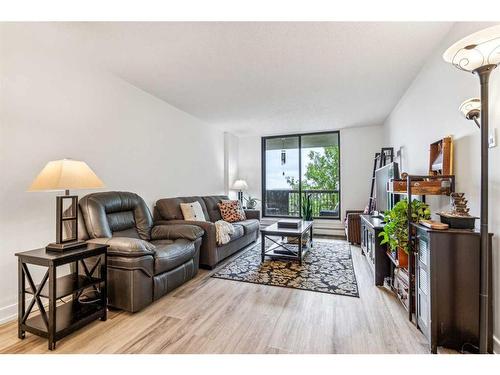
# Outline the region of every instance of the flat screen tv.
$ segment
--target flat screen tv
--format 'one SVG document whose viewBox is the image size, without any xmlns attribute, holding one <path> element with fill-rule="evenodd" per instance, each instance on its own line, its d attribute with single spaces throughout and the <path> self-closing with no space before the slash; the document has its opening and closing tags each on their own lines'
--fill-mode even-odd
<svg viewBox="0 0 500 375">
<path fill-rule="evenodd" d="M 381 215 L 386 211 L 392 209 L 398 198 L 399 197 L 389 193 L 388 194 L 387 189 L 388 183 L 390 179 L 400 179 L 398 164 L 397 162 L 392 162 L 383 167 L 376 170 L 375 175 L 375 184 L 376 188 L 375 193 L 375 210 Z"/>
</svg>

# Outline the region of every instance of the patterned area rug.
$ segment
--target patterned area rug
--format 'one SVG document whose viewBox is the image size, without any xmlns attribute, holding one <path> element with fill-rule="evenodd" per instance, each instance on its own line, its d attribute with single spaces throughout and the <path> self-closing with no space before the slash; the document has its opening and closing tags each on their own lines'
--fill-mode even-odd
<svg viewBox="0 0 500 375">
<path fill-rule="evenodd" d="M 304 256 L 302 266 L 296 261 L 291 261 L 266 258 L 265 262 L 261 264 L 260 244 L 253 246 L 215 271 L 212 277 L 252 283 L 292 288 L 355 297 L 359 297 L 357 282 L 353 266 L 350 248 L 347 242 L 343 241 L 326 242 L 315 239 L 313 248 Z"/>
</svg>

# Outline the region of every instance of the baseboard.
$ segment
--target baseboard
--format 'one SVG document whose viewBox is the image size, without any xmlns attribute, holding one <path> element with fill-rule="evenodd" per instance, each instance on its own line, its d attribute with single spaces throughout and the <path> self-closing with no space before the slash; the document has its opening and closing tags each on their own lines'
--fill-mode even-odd
<svg viewBox="0 0 500 375">
<path fill-rule="evenodd" d="M 17 303 L 10 305 L 0 308 L 0 324 L 6 323 L 15 320 L 17 317 L 17 307 L 18 309 Z"/>
<path fill-rule="evenodd" d="M 494 335 L 493 336 L 493 353 L 496 354 L 500 354 L 500 339 Z"/>
</svg>

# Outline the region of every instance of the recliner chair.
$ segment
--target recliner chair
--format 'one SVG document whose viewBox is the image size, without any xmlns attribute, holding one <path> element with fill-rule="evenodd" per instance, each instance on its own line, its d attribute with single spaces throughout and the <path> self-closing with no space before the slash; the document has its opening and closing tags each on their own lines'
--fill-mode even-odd
<svg viewBox="0 0 500 375">
<path fill-rule="evenodd" d="M 90 194 L 79 200 L 79 207 L 83 219 L 79 229 L 79 237 L 89 242 L 109 245 L 108 252 L 108 305 L 131 312 L 138 311 L 195 276 L 199 266 L 199 251 L 204 231 L 200 227 L 193 225 L 154 225 L 152 216 L 144 200 L 135 193 L 125 192 L 103 192 Z"/>
</svg>

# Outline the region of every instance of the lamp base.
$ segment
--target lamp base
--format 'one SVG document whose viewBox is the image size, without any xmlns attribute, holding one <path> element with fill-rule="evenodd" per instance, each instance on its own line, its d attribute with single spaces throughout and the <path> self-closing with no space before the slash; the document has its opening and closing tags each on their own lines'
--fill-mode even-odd
<svg viewBox="0 0 500 375">
<path fill-rule="evenodd" d="M 71 241 L 73 242 L 61 243 L 52 243 L 47 245 L 46 248 L 47 251 L 51 251 L 62 252 L 86 246 L 86 242 L 84 241 Z"/>
</svg>

